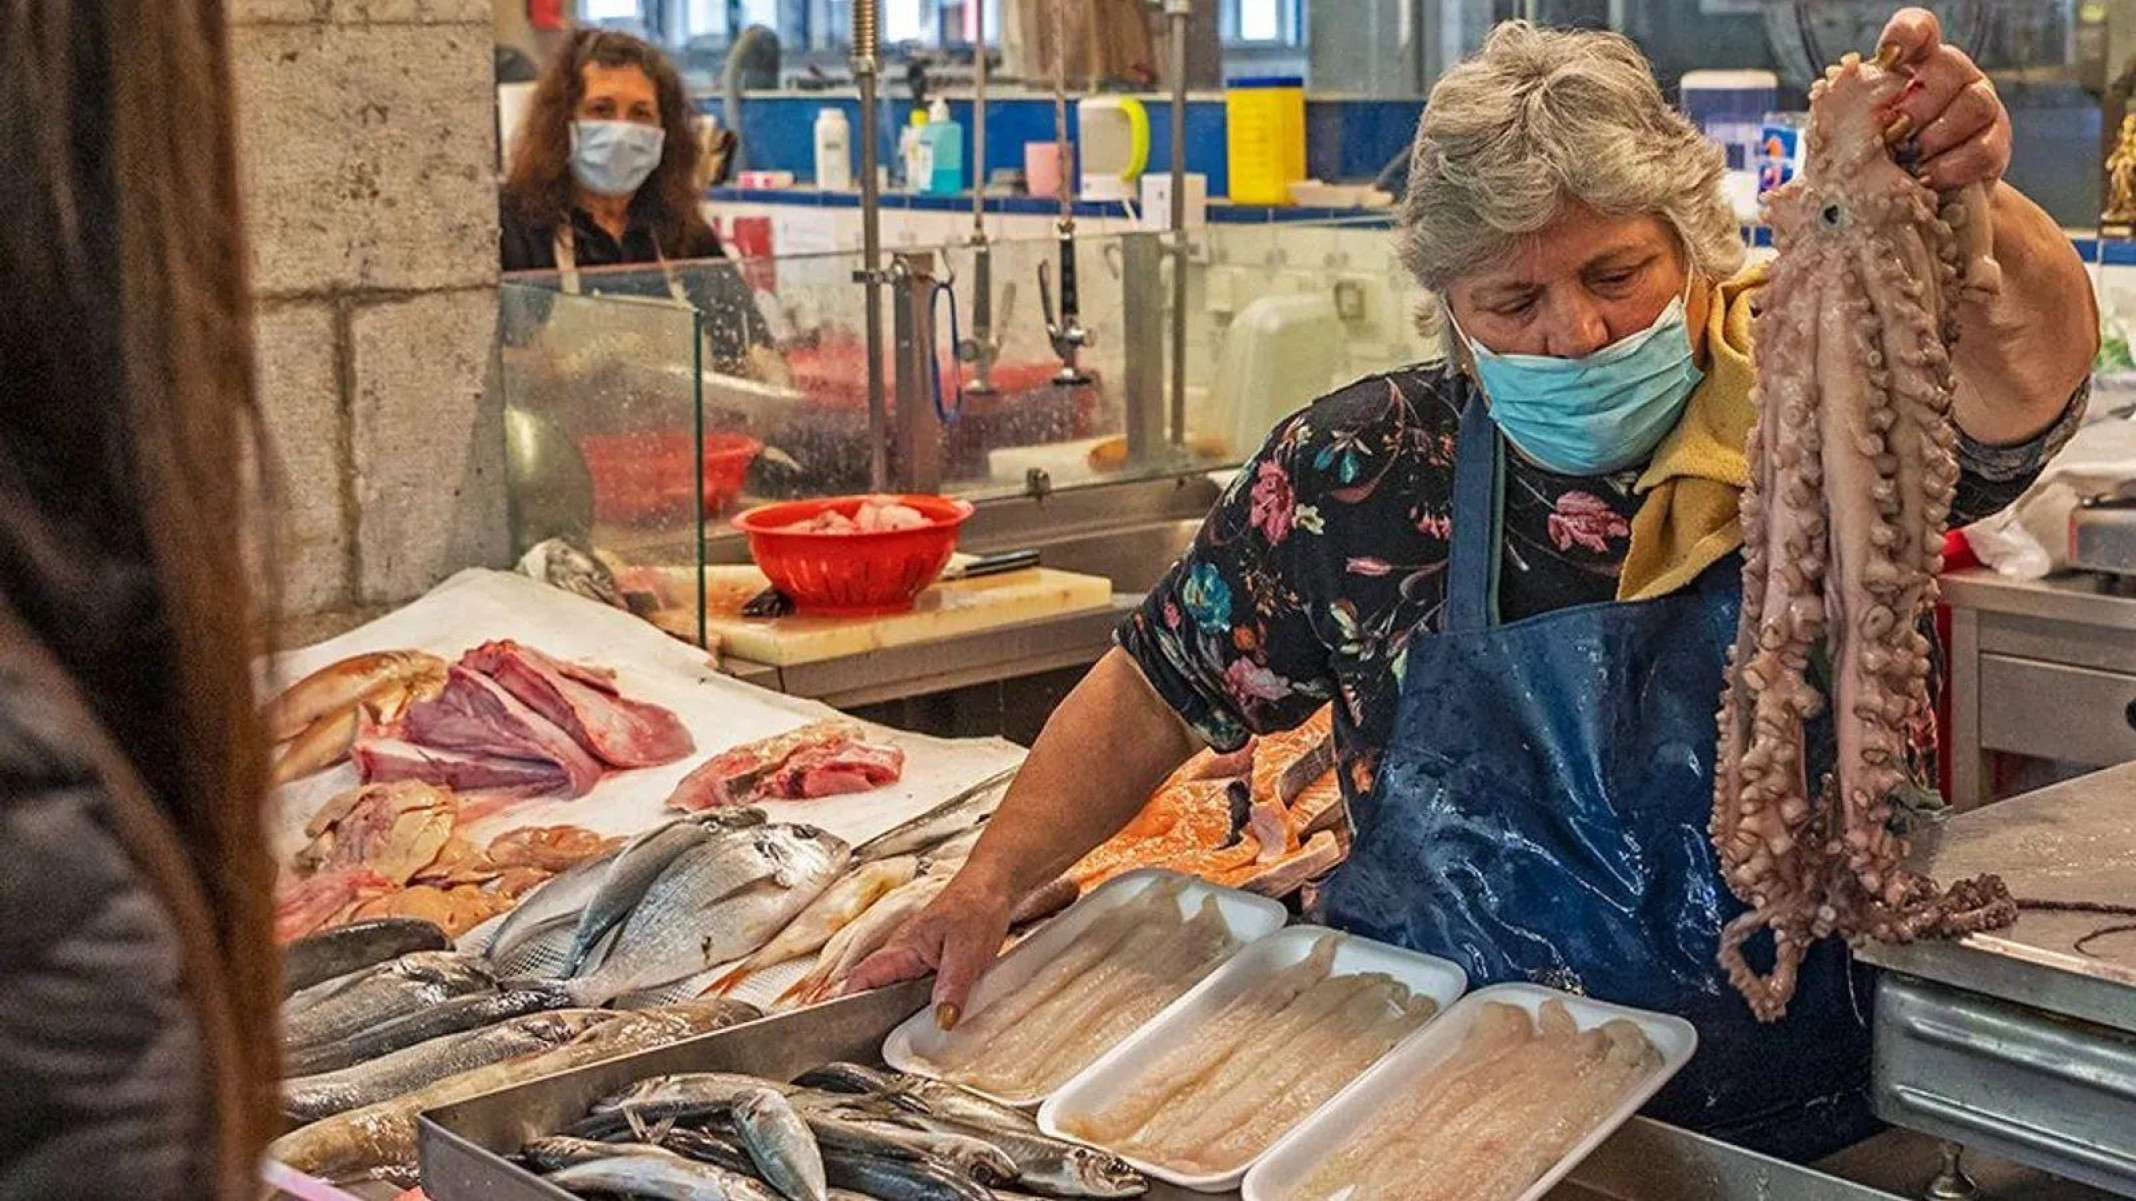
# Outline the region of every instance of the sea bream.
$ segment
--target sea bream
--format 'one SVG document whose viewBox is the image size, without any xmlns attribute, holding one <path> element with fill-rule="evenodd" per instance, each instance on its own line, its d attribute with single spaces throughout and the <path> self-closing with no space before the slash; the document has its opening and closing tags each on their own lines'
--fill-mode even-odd
<svg viewBox="0 0 2136 1201">
<path fill-rule="evenodd" d="M 675 981 L 743 957 L 763 946 L 831 884 L 850 862 L 849 845 L 813 826 L 777 823 L 739 837 L 716 839 L 685 852 L 658 877 L 622 926 L 615 948 L 597 971 L 571 981 L 572 996 L 581 1004 L 601 1005 L 622 995 Z"/>
</svg>

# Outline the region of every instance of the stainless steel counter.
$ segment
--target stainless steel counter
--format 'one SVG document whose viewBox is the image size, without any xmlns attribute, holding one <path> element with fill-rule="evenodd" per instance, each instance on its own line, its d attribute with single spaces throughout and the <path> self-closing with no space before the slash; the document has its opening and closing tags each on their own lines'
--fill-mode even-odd
<svg viewBox="0 0 2136 1201">
<path fill-rule="evenodd" d="M 2087 940 L 2103 927 L 2131 924 L 2136 917 L 2028 910 L 2008 929 L 1951 942 L 1864 946 L 1858 955 L 1889 972 L 1877 999 L 1875 1087 L 1880 1114 L 1896 1124 L 1955 1140 L 2127 1196 L 2136 1196 L 2136 929 Z M 2019 898 L 2136 905 L 2136 764 L 2128 764 L 1962 814 L 1917 842 L 1916 865 L 1940 880 L 1997 872 Z"/>
<path fill-rule="evenodd" d="M 1984 569 L 1971 569 L 1943 577 L 1944 600 L 1951 606 L 1950 671 L 1952 687 L 1952 803 L 1967 809 L 1992 799 L 1985 754 L 2004 751 L 2089 767 L 2103 767 L 2136 759 L 2136 595 L 2121 594 L 2126 585 L 2112 577 L 2073 572 L 2038 581 L 2009 580 Z"/>
</svg>

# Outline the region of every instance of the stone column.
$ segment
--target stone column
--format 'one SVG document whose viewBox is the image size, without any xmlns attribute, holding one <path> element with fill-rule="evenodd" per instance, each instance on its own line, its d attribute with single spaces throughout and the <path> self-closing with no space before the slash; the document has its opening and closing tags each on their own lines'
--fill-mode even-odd
<svg viewBox="0 0 2136 1201">
<path fill-rule="evenodd" d="M 285 641 L 320 634 L 406 600 L 463 566 L 500 564 L 506 555 L 500 409 L 492 352 L 498 275 L 492 0 L 232 0 L 230 14 L 241 180 L 257 301 L 261 402 L 280 457 Z"/>
</svg>

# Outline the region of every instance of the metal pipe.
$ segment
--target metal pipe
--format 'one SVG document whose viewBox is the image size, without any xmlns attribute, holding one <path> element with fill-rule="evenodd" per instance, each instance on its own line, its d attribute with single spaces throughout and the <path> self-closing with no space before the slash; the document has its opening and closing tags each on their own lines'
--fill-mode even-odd
<svg viewBox="0 0 2136 1201">
<path fill-rule="evenodd" d="M 969 360 L 974 364 L 973 379 L 966 391 L 983 395 L 994 392 L 990 371 L 1000 348 L 994 334 L 990 244 L 984 221 L 984 197 L 987 174 L 986 138 L 988 63 L 984 0 L 973 0 L 975 84 L 973 122 L 972 206 L 973 226 L 970 242 L 973 252 L 972 333 L 969 345 Z M 958 357 L 966 357 L 966 347 L 957 347 Z"/>
<path fill-rule="evenodd" d="M 879 0 L 852 0 L 853 70 L 860 95 L 860 153 L 863 263 L 856 277 L 864 286 L 864 318 L 871 489 L 888 491 L 888 411 L 883 362 L 881 233 L 878 146 L 879 129 L 878 92 L 880 57 Z"/>
<path fill-rule="evenodd" d="M 1170 221 L 1173 261 L 1171 308 L 1170 413 L 1169 435 L 1173 447 L 1183 447 L 1186 439 L 1186 368 L 1188 237 L 1186 226 L 1186 114 L 1188 59 L 1187 40 L 1193 0 L 1164 0 L 1170 35 L 1170 67 L 1172 73 L 1170 171 Z"/>
<path fill-rule="evenodd" d="M 1078 366 L 1078 352 L 1091 341 L 1090 332 L 1080 325 L 1073 202 L 1078 158 L 1070 141 L 1067 126 L 1067 36 L 1066 7 L 1069 0 L 1054 0 L 1055 33 L 1054 94 L 1055 120 L 1059 161 L 1059 217 L 1057 223 L 1059 255 L 1059 304 L 1057 316 L 1050 301 L 1045 304 L 1049 337 L 1062 366 L 1053 379 L 1057 386 L 1076 386 L 1089 382 Z M 1043 263 L 1038 273 L 1042 300 L 1049 292 Z"/>
</svg>

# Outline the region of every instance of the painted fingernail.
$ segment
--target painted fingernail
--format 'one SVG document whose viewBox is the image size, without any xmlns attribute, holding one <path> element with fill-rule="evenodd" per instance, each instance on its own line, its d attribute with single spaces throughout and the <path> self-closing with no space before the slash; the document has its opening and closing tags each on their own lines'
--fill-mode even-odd
<svg viewBox="0 0 2136 1201">
<path fill-rule="evenodd" d="M 1897 42 L 1886 42 L 1879 47 L 1874 60 L 1879 68 L 1889 69 L 1897 64 L 1903 55 L 1903 51 Z"/>
<path fill-rule="evenodd" d="M 1889 144 L 1894 144 L 1903 140 L 1915 130 L 1915 119 L 1911 114 L 1901 113 L 1884 129 L 1884 140 Z"/>
<path fill-rule="evenodd" d="M 944 1003 L 937 1007 L 935 1016 L 938 1027 L 944 1031 L 953 1030 L 961 1016 L 961 1010 L 954 1004 Z"/>
</svg>

